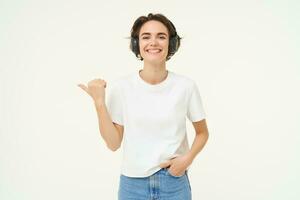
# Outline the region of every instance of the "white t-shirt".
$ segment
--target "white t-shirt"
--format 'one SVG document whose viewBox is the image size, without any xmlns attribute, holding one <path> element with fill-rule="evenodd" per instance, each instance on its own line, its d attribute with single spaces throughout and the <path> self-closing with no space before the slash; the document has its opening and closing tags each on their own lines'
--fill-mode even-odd
<svg viewBox="0 0 300 200">
<path fill-rule="evenodd" d="M 122 77 L 113 82 L 110 88 L 108 84 L 108 98 L 106 102 L 107 108 L 113 122 L 124 126 L 123 141 L 122 140 L 123 153 L 123 157 L 121 169 L 121 174 L 131 177 L 146 177 L 151 175 L 161 169 L 159 164 L 180 155 L 187 153 L 189 148 L 186 131 L 186 117 L 192 122 L 200 121 L 206 117 L 203 107 L 199 91 L 195 82 L 191 79 L 168 70 L 167 78 L 158 84 L 149 84 L 141 78 L 138 71 Z"/>
</svg>

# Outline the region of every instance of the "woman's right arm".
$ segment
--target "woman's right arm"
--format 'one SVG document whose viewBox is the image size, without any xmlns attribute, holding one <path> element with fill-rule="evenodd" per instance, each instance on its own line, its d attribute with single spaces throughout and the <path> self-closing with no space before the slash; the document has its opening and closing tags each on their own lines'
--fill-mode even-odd
<svg viewBox="0 0 300 200">
<path fill-rule="evenodd" d="M 106 83 L 104 80 L 100 79 L 94 79 L 88 83 L 88 87 L 83 84 L 78 84 L 78 86 L 84 90 L 86 92 L 93 98 L 97 113 L 99 129 L 100 133 L 106 144 L 108 148 L 112 150 L 112 151 L 116 151 L 121 145 L 123 134 L 123 126 L 115 124 L 112 122 L 110 114 L 108 112 L 107 108 L 105 104 L 105 91 Z"/>
<path fill-rule="evenodd" d="M 107 145 L 107 147 L 113 151 L 116 151 L 121 145 L 122 140 L 123 136 L 123 126 L 116 124 L 113 123 L 109 114 L 106 106 L 105 103 L 99 102 L 94 101 L 95 107 L 97 112 L 99 128 L 100 133 L 102 137 L 105 141 Z"/>
</svg>

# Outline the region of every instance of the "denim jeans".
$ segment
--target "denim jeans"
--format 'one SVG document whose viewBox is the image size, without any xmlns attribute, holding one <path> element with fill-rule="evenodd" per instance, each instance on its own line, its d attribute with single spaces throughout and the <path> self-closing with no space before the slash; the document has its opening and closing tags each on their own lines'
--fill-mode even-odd
<svg viewBox="0 0 300 200">
<path fill-rule="evenodd" d="M 187 170 L 185 171 L 184 175 L 180 176 L 174 176 L 168 172 L 168 168 L 163 168 L 158 171 L 150 176 L 146 177 L 131 177 L 125 176 L 121 174 L 120 177 L 119 187 L 118 194 L 118 200 L 190 200 L 192 199 L 190 182 L 189 181 Z"/>
</svg>

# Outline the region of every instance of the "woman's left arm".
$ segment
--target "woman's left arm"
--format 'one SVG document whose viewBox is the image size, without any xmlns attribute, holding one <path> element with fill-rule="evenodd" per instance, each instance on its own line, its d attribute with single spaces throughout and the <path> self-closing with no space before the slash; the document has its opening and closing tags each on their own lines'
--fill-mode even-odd
<svg viewBox="0 0 300 200">
<path fill-rule="evenodd" d="M 207 126 L 206 121 L 204 118 L 203 120 L 195 122 L 193 122 L 193 124 L 195 131 L 196 134 L 192 145 L 190 150 L 187 154 L 187 155 L 191 161 L 192 162 L 198 153 L 202 150 L 208 139 L 209 134 Z"/>
<path fill-rule="evenodd" d="M 201 151 L 208 139 L 208 131 L 205 119 L 203 119 L 203 120 L 195 122 L 193 122 L 193 125 L 195 129 L 196 135 L 194 139 L 194 141 L 191 148 L 186 154 L 179 156 L 167 161 L 160 164 L 160 167 L 164 168 L 170 166 L 170 170 L 169 168 L 170 173 L 171 173 L 176 176 L 182 175 L 189 165 L 191 165 L 193 161 L 197 154 Z"/>
</svg>

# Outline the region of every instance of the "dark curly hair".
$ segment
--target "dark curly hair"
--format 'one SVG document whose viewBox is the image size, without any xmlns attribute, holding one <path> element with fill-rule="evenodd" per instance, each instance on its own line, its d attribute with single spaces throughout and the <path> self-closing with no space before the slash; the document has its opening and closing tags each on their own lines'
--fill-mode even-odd
<svg viewBox="0 0 300 200">
<path fill-rule="evenodd" d="M 143 24 L 151 20 L 155 20 L 160 22 L 165 25 L 168 30 L 169 34 L 169 41 L 168 54 L 166 60 L 169 60 L 177 51 L 180 45 L 180 40 L 183 39 L 177 35 L 176 29 L 172 22 L 166 17 L 162 14 L 155 14 L 149 13 L 148 16 L 141 16 L 136 19 L 132 27 L 131 31 L 130 44 L 130 48 L 136 56 L 138 58 L 143 61 L 143 59 L 140 54 L 139 45 L 139 33 L 141 28 Z"/>
</svg>

